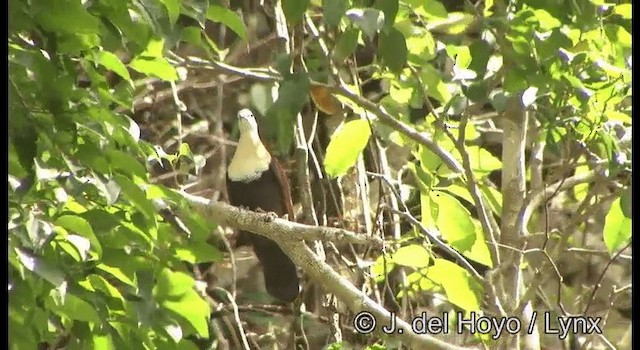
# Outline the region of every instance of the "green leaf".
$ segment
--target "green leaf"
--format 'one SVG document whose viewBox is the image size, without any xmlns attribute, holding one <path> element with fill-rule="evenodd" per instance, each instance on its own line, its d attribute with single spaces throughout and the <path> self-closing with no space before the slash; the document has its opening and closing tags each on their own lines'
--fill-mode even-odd
<svg viewBox="0 0 640 350">
<path fill-rule="evenodd" d="M 446 34 L 455 35 L 460 34 L 467 30 L 468 26 L 473 23 L 474 19 L 473 15 L 465 13 L 459 12 L 453 12 L 449 13 L 446 19 L 435 19 L 429 22 L 427 29 L 431 31 Z"/>
<path fill-rule="evenodd" d="M 492 185 L 484 183 L 480 183 L 480 189 L 482 193 L 484 198 L 489 205 L 491 209 L 494 214 L 499 215 L 502 213 L 502 193 L 492 186 Z M 473 203 L 473 201 L 470 202 Z"/>
<path fill-rule="evenodd" d="M 399 7 L 399 0 L 376 0 L 373 7 L 380 10 L 384 13 L 385 26 L 390 28 L 394 24 Z"/>
<path fill-rule="evenodd" d="M 429 64 L 422 66 L 419 74 L 423 82 L 427 87 L 426 91 L 428 96 L 433 98 L 439 101 L 443 104 L 447 103 L 452 99 L 452 95 L 447 86 L 443 81 L 440 72 L 435 69 L 432 65 Z"/>
<path fill-rule="evenodd" d="M 208 338 L 209 334 L 208 327 L 208 320 L 211 312 L 208 304 L 194 291 L 190 290 L 185 293 L 178 299 L 167 299 L 161 303 L 162 306 L 183 318 L 196 330 L 201 337 Z"/>
<path fill-rule="evenodd" d="M 95 274 L 89 274 L 84 281 L 80 281 L 79 284 L 85 288 L 90 291 L 100 291 L 111 297 L 115 298 L 124 302 L 124 298 L 120 291 L 102 276 Z"/>
<path fill-rule="evenodd" d="M 329 176 L 334 178 L 345 174 L 356 162 L 358 158 L 368 143 L 371 132 L 368 121 L 364 119 L 360 119 L 348 122 L 341 128 L 334 133 L 328 146 L 324 163 L 325 170 Z"/>
<path fill-rule="evenodd" d="M 103 334 L 93 334 L 92 340 L 93 346 L 92 350 L 113 350 L 117 349 L 117 348 L 113 341 L 111 334 L 107 333 Z"/>
<path fill-rule="evenodd" d="M 206 20 L 206 14 L 210 1 L 208 0 L 193 0 L 189 1 L 181 1 L 181 14 L 188 16 L 197 21 L 200 27 L 204 29 Z"/>
<path fill-rule="evenodd" d="M 56 266 L 51 263 L 33 255 L 26 251 L 19 248 L 14 248 L 15 252 L 21 264 L 28 270 L 35 273 L 53 285 L 57 288 L 61 287 L 65 281 L 64 273 Z"/>
<path fill-rule="evenodd" d="M 406 41 L 402 33 L 398 30 L 394 28 L 390 28 L 389 30 L 381 33 L 379 37 L 379 52 L 384 63 L 393 73 L 399 73 L 404 66 L 407 60 L 407 53 L 408 53 Z"/>
<path fill-rule="evenodd" d="M 192 290 L 195 284 L 193 277 L 183 272 L 175 272 L 167 268 L 163 268 L 156 276 L 157 282 L 153 289 L 153 293 L 157 301 L 161 301 L 165 299 L 175 299 Z"/>
<path fill-rule="evenodd" d="M 410 287 L 414 291 L 425 291 L 438 290 L 441 288 L 427 277 L 427 274 L 430 267 L 425 267 L 427 268 L 422 268 L 417 271 L 411 273 L 407 275 L 406 286 Z M 402 296 L 402 292 L 398 295 Z"/>
<path fill-rule="evenodd" d="M 302 20 L 303 16 L 306 11 L 308 6 L 309 6 L 310 0 L 281 0 L 282 9 L 287 20 L 290 24 L 296 24 Z"/>
<path fill-rule="evenodd" d="M 603 233 L 605 245 L 610 253 L 613 254 L 626 245 L 631 237 L 631 219 L 625 216 L 622 210 L 621 203 L 621 198 L 617 198 L 613 202 L 609 211 L 605 218 L 605 223 Z"/>
<path fill-rule="evenodd" d="M 585 199 L 589 191 L 589 187 L 590 187 L 588 183 L 581 183 L 583 184 L 578 184 L 572 188 L 573 194 L 575 198 L 579 201 L 581 201 Z M 578 159 L 578 165 L 575 169 L 575 176 L 584 175 L 590 171 L 590 167 L 586 160 L 584 156 L 583 156 Z"/>
<path fill-rule="evenodd" d="M 88 254 L 90 250 L 91 246 L 91 242 L 87 238 L 77 235 L 70 234 L 65 237 L 66 241 L 70 243 L 74 247 L 78 254 L 77 257 L 77 261 L 86 261 L 89 256 Z"/>
<path fill-rule="evenodd" d="M 476 220 L 473 221 L 476 227 L 475 232 L 476 238 L 473 245 L 469 250 L 462 252 L 465 257 L 493 269 L 493 262 L 489 248 L 487 243 L 485 237 L 481 224 Z"/>
<path fill-rule="evenodd" d="M 140 17 L 138 12 L 123 2 L 114 5 L 112 1 L 112 6 L 106 7 L 102 7 L 102 12 L 108 21 L 106 22 L 109 27 L 113 26 L 116 28 L 111 31 L 119 38 L 121 36 L 127 38 L 130 42 L 143 47 L 146 45 L 152 31 L 150 23 L 137 19 Z"/>
<path fill-rule="evenodd" d="M 386 279 L 386 275 L 394 269 L 395 265 L 393 259 L 388 256 L 380 255 L 373 264 L 370 269 L 372 278 L 377 282 L 381 282 Z"/>
<path fill-rule="evenodd" d="M 131 270 L 126 268 L 120 267 L 112 266 L 105 264 L 98 264 L 97 268 L 111 275 L 122 282 L 132 287 L 137 288 L 134 271 L 129 271 Z"/>
<path fill-rule="evenodd" d="M 553 17 L 550 13 L 543 9 L 534 10 L 535 16 L 538 20 L 543 31 L 547 31 L 560 26 L 561 22 L 557 18 Z"/>
<path fill-rule="evenodd" d="M 437 0 L 410 0 L 411 5 L 416 8 L 417 12 L 429 18 L 447 18 L 448 13 L 445 7 L 441 1 Z"/>
<path fill-rule="evenodd" d="M 120 218 L 113 214 L 102 209 L 93 209 L 84 212 L 78 215 L 90 222 L 92 227 L 94 231 L 100 235 L 109 233 L 117 226 L 120 224 Z"/>
<path fill-rule="evenodd" d="M 37 128 L 29 123 L 27 118 L 16 115 L 12 115 L 9 119 L 9 134 L 17 156 L 19 163 L 26 172 L 34 172 L 34 159 L 37 154 L 37 145 L 38 137 Z M 14 93 L 9 95 L 15 95 Z"/>
<path fill-rule="evenodd" d="M 341 19 L 346 12 L 348 7 L 348 0 L 323 0 L 323 11 L 324 19 L 328 26 L 335 27 L 339 24 Z"/>
<path fill-rule="evenodd" d="M 146 178 L 147 173 L 145 167 L 135 158 L 131 154 L 115 149 L 110 149 L 105 152 L 108 158 L 110 163 L 110 167 L 114 170 L 119 170 L 126 174 L 130 175 L 134 175 L 140 178 Z"/>
<path fill-rule="evenodd" d="M 102 247 L 91 226 L 89 222 L 85 219 L 79 216 L 73 215 L 63 215 L 56 220 L 54 224 L 63 228 L 70 232 L 75 233 L 82 236 L 86 238 L 90 241 L 92 250 L 96 253 L 98 258 L 102 255 Z"/>
<path fill-rule="evenodd" d="M 149 40 L 143 52 L 138 55 L 138 57 L 150 59 L 159 58 L 163 58 L 165 49 L 164 48 L 165 42 L 165 38 L 154 37 Z"/>
<path fill-rule="evenodd" d="M 173 26 L 176 22 L 180 14 L 180 1 L 178 0 L 160 0 L 165 6 L 166 10 L 167 8 L 167 13 L 169 17 L 170 24 Z"/>
<path fill-rule="evenodd" d="M 94 59 L 96 63 L 117 74 L 121 77 L 127 81 L 133 86 L 133 83 L 126 67 L 116 55 L 111 52 L 102 50 L 98 52 L 94 55 Z"/>
<path fill-rule="evenodd" d="M 357 28 L 353 28 L 349 27 L 342 33 L 340 35 L 333 50 L 333 57 L 338 63 L 343 61 L 354 53 L 356 49 L 358 44 L 358 40 L 360 32 Z"/>
<path fill-rule="evenodd" d="M 214 261 L 218 262 L 222 260 L 222 255 L 220 251 L 215 247 L 209 244 L 201 242 L 195 242 L 192 244 L 190 244 L 186 247 L 175 247 L 175 256 L 181 260 L 194 264 Z"/>
<path fill-rule="evenodd" d="M 245 25 L 241 18 L 234 12 L 228 9 L 221 6 L 216 5 L 212 5 L 208 8 L 206 16 L 210 21 L 221 23 L 228 27 L 232 30 L 243 40 L 247 41 L 246 29 Z"/>
<path fill-rule="evenodd" d="M 114 177 L 115 180 L 121 188 L 124 195 L 134 204 L 136 208 L 142 212 L 147 219 L 150 224 L 156 227 L 157 223 L 155 213 L 155 208 L 151 202 L 147 199 L 145 194 L 137 185 L 127 178 L 117 173 Z"/>
<path fill-rule="evenodd" d="M 167 81 L 172 81 L 174 82 L 178 80 L 178 75 L 176 69 L 163 58 L 159 57 L 160 58 L 136 58 L 128 65 L 133 69 L 141 73 L 161 79 Z"/>
<path fill-rule="evenodd" d="M 502 168 L 502 162 L 498 158 L 494 156 L 487 150 L 478 146 L 471 146 L 466 148 L 467 152 L 469 156 L 469 160 L 471 167 L 473 171 L 478 173 L 476 176 L 480 175 L 480 177 L 487 175 L 491 172 Z"/>
<path fill-rule="evenodd" d="M 203 44 L 202 37 L 202 31 L 200 28 L 193 26 L 188 26 L 183 28 L 181 34 L 181 40 L 188 43 L 200 48 L 207 49 L 207 46 Z"/>
<path fill-rule="evenodd" d="M 420 168 L 429 173 L 445 176 L 451 174 L 451 170 L 446 165 L 440 157 L 425 147 L 421 146 L 419 150 Z M 456 146 L 451 140 L 440 133 L 435 135 L 434 136 L 434 141 L 438 143 L 441 148 L 451 153 L 456 154 Z"/>
<path fill-rule="evenodd" d="M 622 18 L 627 19 L 631 19 L 632 17 L 632 6 L 629 2 L 629 4 L 625 4 L 615 5 L 613 13 L 621 16 Z"/>
<path fill-rule="evenodd" d="M 9 310 L 8 324 L 7 325 L 10 330 L 10 333 L 8 337 L 8 341 L 9 347 L 7 348 L 11 350 L 30 349 L 37 349 L 39 345 L 38 342 L 38 336 L 33 329 L 33 327 L 28 326 L 29 320 L 25 320 L 25 313 L 21 308 L 17 308 L 10 305 Z"/>
<path fill-rule="evenodd" d="M 403 34 L 406 39 L 406 43 L 408 51 L 408 61 L 416 66 L 420 67 L 427 63 L 435 57 L 436 51 L 436 43 L 431 33 L 421 28 L 416 27 L 409 19 L 396 23 L 395 28 L 399 30 Z"/>
<path fill-rule="evenodd" d="M 433 190 L 430 194 L 431 200 L 438 205 L 438 215 L 436 222 L 443 238 L 453 247 L 460 252 L 468 251 L 473 245 L 476 239 L 475 230 L 475 226 L 467 209 L 462 205 L 458 199 L 445 192 Z"/>
<path fill-rule="evenodd" d="M 86 301 L 72 294 L 68 294 L 63 298 L 51 297 L 45 300 L 45 304 L 49 309 L 70 319 L 75 320 L 97 324 L 100 322 L 100 318 L 94 307 Z"/>
<path fill-rule="evenodd" d="M 309 89 L 310 85 L 309 76 L 305 73 L 295 73 L 285 77 L 285 79 L 281 84 L 278 93 L 278 98 L 277 103 L 281 104 L 289 110 L 294 115 L 300 111 L 308 101 Z"/>
<path fill-rule="evenodd" d="M 400 247 L 397 251 L 393 253 L 393 260 L 396 264 L 410 267 L 419 268 L 428 266 L 431 259 L 431 254 L 426 248 L 421 245 L 415 244 L 406 246 Z"/>
<path fill-rule="evenodd" d="M 296 73 L 294 74 L 286 74 L 278 90 L 278 97 L 269 110 L 267 116 L 275 127 L 275 136 L 277 139 L 280 153 L 284 153 L 289 150 L 293 139 L 293 127 L 296 116 L 308 102 L 310 85 L 309 76 L 305 73 Z"/>
<path fill-rule="evenodd" d="M 628 189 L 627 189 L 621 194 L 620 201 L 620 206 L 624 216 L 630 219 L 632 218 L 632 189 L 631 184 Z"/>
<path fill-rule="evenodd" d="M 385 17 L 383 12 L 377 9 L 369 8 L 361 9 L 363 8 L 355 8 L 347 11 L 346 15 L 352 23 L 362 30 L 366 37 L 372 40 L 379 31 L 384 27 L 385 21 Z"/>
<path fill-rule="evenodd" d="M 482 287 L 466 270 L 454 263 L 443 259 L 434 259 L 434 265 L 428 268 L 427 275 L 429 279 L 442 286 L 449 302 L 459 307 L 468 312 L 479 311 L 481 300 L 479 295 L 482 295 Z"/>
<path fill-rule="evenodd" d="M 55 1 L 39 1 L 31 5 L 30 11 L 35 18 L 39 26 L 50 32 L 69 34 L 97 34 L 99 31 L 99 20 L 86 11 L 81 1 L 71 0 L 59 0 Z"/>
<path fill-rule="evenodd" d="M 625 48 L 631 48 L 632 38 L 630 33 L 626 29 L 621 26 L 612 24 L 605 25 L 605 32 L 610 41 L 617 44 Z"/>
<path fill-rule="evenodd" d="M 429 195 L 424 194 L 422 190 L 420 194 L 421 216 L 421 222 L 425 228 L 429 230 L 433 230 L 437 229 L 435 220 L 438 218 L 439 207 L 436 203 L 432 201 Z"/>
</svg>

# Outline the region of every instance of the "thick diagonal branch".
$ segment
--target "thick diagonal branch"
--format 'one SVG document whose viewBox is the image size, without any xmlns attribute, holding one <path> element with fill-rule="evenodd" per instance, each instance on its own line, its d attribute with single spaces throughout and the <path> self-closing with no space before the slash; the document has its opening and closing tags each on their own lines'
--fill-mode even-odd
<svg viewBox="0 0 640 350">
<path fill-rule="evenodd" d="M 214 202 L 207 199 L 187 194 L 180 193 L 190 204 L 191 208 L 197 210 L 220 224 L 225 224 L 242 230 L 246 230 L 269 238 L 278 243 L 295 264 L 302 269 L 318 283 L 322 285 L 326 291 L 333 294 L 354 313 L 366 311 L 375 316 L 378 326 L 375 330 L 380 331 L 382 326 L 391 324 L 391 317 L 396 317 L 363 293 L 350 282 L 339 274 L 323 261 L 305 244 L 303 240 L 326 240 L 346 242 L 357 244 L 372 244 L 377 242 L 377 237 L 368 237 L 349 231 L 341 229 L 303 225 L 278 218 L 272 218 L 267 214 L 261 214 L 234 207 L 222 202 Z M 393 335 L 410 348 L 422 348 L 452 350 L 466 349 L 448 343 L 429 335 L 418 334 L 413 331 L 410 324 L 397 318 L 395 319 L 396 331 Z"/>
</svg>

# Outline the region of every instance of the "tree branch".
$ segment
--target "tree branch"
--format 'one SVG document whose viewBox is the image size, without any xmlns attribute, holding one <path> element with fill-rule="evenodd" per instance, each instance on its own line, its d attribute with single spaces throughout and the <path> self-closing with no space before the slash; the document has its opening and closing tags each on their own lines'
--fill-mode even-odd
<svg viewBox="0 0 640 350">
<path fill-rule="evenodd" d="M 320 240 L 348 244 L 371 245 L 377 248 L 382 247 L 383 241 L 378 237 L 367 237 L 361 234 L 339 228 L 311 226 L 289 221 L 281 218 L 274 218 L 269 214 L 255 212 L 232 206 L 223 202 L 213 202 L 208 199 L 182 192 L 178 193 L 183 197 L 194 207 L 203 211 L 203 214 L 220 224 L 224 224 L 238 229 L 252 232 L 273 239 L 278 242 L 282 240 Z"/>
<path fill-rule="evenodd" d="M 303 225 L 278 218 L 273 218 L 267 214 L 256 213 L 229 205 L 225 203 L 212 201 L 185 193 L 179 194 L 191 204 L 192 209 L 201 211 L 210 218 L 221 224 L 226 224 L 235 228 L 252 232 L 269 238 L 277 242 L 286 254 L 315 281 L 321 284 L 329 293 L 333 294 L 351 310 L 355 313 L 366 311 L 374 316 L 378 325 L 388 325 L 392 322 L 391 317 L 396 317 L 362 292 L 323 261 L 305 244 L 302 240 L 324 240 L 339 241 L 357 244 L 373 244 L 381 246 L 381 239 L 374 237 L 368 237 L 349 231 L 341 229 Z M 451 350 L 460 350 L 464 348 L 453 345 L 429 335 L 418 334 L 413 331 L 410 324 L 400 319 L 395 318 L 396 331 L 395 336 L 410 348 L 425 348 Z M 376 331 L 380 332 L 381 327 L 377 326 Z"/>
</svg>

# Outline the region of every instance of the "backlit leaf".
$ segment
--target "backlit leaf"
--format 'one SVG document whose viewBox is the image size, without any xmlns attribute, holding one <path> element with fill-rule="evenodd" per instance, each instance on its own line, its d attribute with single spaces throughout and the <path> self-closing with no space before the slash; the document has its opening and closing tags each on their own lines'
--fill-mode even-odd
<svg viewBox="0 0 640 350">
<path fill-rule="evenodd" d="M 324 162 L 325 169 L 328 175 L 334 178 L 345 174 L 355 163 L 367 144 L 371 133 L 368 121 L 363 119 L 348 122 L 341 128 L 335 132 L 327 148 L 326 156 Z"/>
<path fill-rule="evenodd" d="M 608 213 L 605 218 L 605 223 L 603 233 L 605 245 L 610 253 L 613 254 L 623 247 L 628 242 L 631 237 L 631 219 L 625 216 L 622 210 L 620 198 L 617 198 L 612 204 Z"/>
</svg>

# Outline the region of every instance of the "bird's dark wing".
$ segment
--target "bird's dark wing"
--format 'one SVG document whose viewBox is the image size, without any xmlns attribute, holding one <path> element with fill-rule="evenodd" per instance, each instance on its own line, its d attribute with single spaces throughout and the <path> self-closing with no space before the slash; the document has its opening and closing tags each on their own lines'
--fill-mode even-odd
<svg viewBox="0 0 640 350">
<path fill-rule="evenodd" d="M 272 157 L 272 160 L 270 164 L 270 171 L 272 171 L 276 178 L 280 186 L 280 192 L 281 190 L 283 200 L 286 207 L 287 214 L 290 221 L 295 221 L 290 189 L 290 186 L 286 175 L 282 167 L 275 157 Z"/>
</svg>

